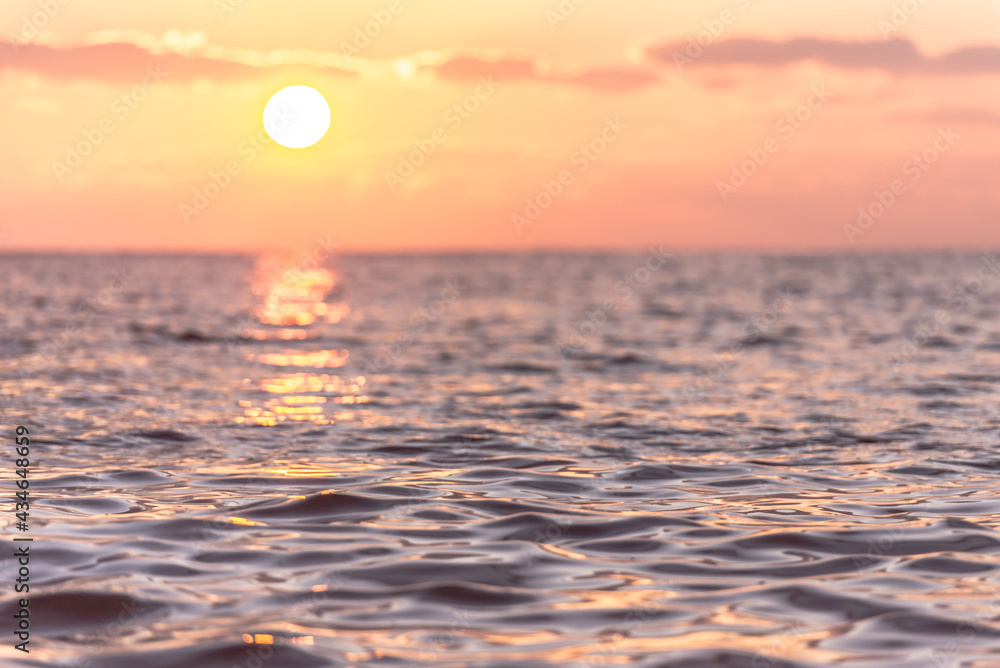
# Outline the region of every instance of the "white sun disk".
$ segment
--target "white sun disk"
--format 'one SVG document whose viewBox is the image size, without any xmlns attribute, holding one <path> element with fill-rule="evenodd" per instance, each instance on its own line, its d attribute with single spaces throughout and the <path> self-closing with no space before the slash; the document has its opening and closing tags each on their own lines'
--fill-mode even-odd
<svg viewBox="0 0 1000 668">
<path fill-rule="evenodd" d="M 323 95 L 311 87 L 296 85 L 281 89 L 270 98 L 265 107 L 263 117 L 265 131 L 275 142 L 285 147 L 297 149 L 309 147 L 318 142 L 327 132 L 331 123 L 331 113 L 329 105 Z"/>
</svg>

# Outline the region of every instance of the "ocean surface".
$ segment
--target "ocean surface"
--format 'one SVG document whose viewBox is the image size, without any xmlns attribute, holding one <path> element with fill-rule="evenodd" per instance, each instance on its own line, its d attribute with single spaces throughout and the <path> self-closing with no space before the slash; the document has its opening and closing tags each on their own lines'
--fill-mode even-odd
<svg viewBox="0 0 1000 668">
<path fill-rule="evenodd" d="M 8 501 L 0 571 L 1 665 L 105 668 L 508 667 L 994 668 L 1000 665 L 1000 284 L 992 253 L 858 256 L 673 255 L 654 249 L 636 254 L 343 256 L 321 264 L 306 257 L 0 255 L 0 417 L 9 460 L 3 466 L 5 497 L 14 500 L 14 426 L 30 429 L 30 529 L 19 533 Z M 31 536 L 31 654 L 14 651 L 13 536 Z"/>
</svg>

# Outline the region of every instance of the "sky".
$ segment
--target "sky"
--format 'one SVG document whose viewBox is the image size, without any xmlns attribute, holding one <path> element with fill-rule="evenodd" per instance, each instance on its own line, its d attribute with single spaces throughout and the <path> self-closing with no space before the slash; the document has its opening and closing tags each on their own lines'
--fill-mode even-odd
<svg viewBox="0 0 1000 668">
<path fill-rule="evenodd" d="M 1000 247 L 1000 3 L 993 0 L 809 0 L 341 0 L 174 0 L 165 4 L 126 0 L 4 0 L 0 17 L 0 251 L 248 251 L 333 245 L 345 251 L 410 251 L 667 248 L 677 250 L 868 251 Z M 318 144 L 304 149 L 282 148 L 263 134 L 263 108 L 272 94 L 288 85 L 309 85 L 323 94 L 333 111 L 330 131 Z"/>
</svg>

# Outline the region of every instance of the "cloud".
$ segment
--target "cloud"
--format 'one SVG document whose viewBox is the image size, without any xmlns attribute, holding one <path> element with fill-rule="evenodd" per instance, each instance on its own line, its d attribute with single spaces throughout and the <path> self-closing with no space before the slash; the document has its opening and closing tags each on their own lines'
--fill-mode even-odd
<svg viewBox="0 0 1000 668">
<path fill-rule="evenodd" d="M 781 42 L 773 42 L 757 39 L 732 39 L 709 45 L 696 57 L 691 57 L 688 43 L 672 43 L 650 48 L 646 53 L 653 61 L 674 64 L 677 58 L 689 57 L 684 66 L 747 65 L 762 67 L 778 67 L 805 61 L 816 61 L 832 67 L 852 70 L 873 69 L 897 75 L 908 74 L 1000 74 L 1000 47 L 988 46 L 964 48 L 933 59 L 922 54 L 911 41 L 905 39 L 865 42 L 847 42 L 817 39 L 797 39 Z"/>
<path fill-rule="evenodd" d="M 473 79 L 484 76 L 494 76 L 503 81 L 537 78 L 537 72 L 538 64 L 534 59 L 521 57 L 507 57 L 495 59 L 471 56 L 457 56 L 435 64 L 424 65 L 423 69 L 432 71 L 441 78 L 460 80 Z"/>
<path fill-rule="evenodd" d="M 355 75 L 354 71 L 315 59 L 287 57 L 283 54 L 265 54 L 215 48 L 211 55 L 194 51 L 183 53 L 166 50 L 153 50 L 146 46 L 123 42 L 104 43 L 64 48 L 43 44 L 8 42 L 0 41 L 0 69 L 17 69 L 34 72 L 46 76 L 65 79 L 86 78 L 119 83 L 135 82 L 145 75 L 147 68 L 159 69 L 173 81 L 203 77 L 218 80 L 231 80 L 247 78 L 265 73 L 305 67 L 333 75 Z"/>
<path fill-rule="evenodd" d="M 66 47 L 43 43 L 0 42 L 0 69 L 19 69 L 61 79 L 86 78 L 119 83 L 135 82 L 145 76 L 147 68 L 157 68 L 168 75 L 172 82 L 202 78 L 224 81 L 243 79 L 285 70 L 305 68 L 337 76 L 393 73 L 393 63 L 354 58 L 348 63 L 340 53 L 303 50 L 262 52 L 209 44 L 195 36 L 168 35 L 158 38 L 145 34 L 118 31 L 97 36 L 99 43 Z M 571 73 L 551 73 L 546 63 L 533 56 L 492 50 L 446 49 L 419 53 L 406 60 L 442 79 L 461 81 L 493 76 L 502 81 L 534 81 L 602 90 L 627 91 L 645 87 L 660 81 L 659 73 L 646 67 L 606 67 Z"/>
<path fill-rule="evenodd" d="M 627 91 L 646 87 L 660 81 L 658 73 L 647 68 L 629 67 L 611 67 L 591 69 L 576 73 L 552 73 L 545 64 L 530 56 L 512 55 L 505 56 L 473 55 L 463 54 L 435 59 L 422 65 L 420 69 L 433 72 L 437 77 L 455 80 L 474 80 L 480 77 L 493 76 L 502 81 L 524 80 L 569 85 L 602 90 Z"/>
<path fill-rule="evenodd" d="M 607 68 L 593 69 L 574 75 L 564 76 L 560 80 L 567 83 L 599 89 L 616 90 L 629 90 L 641 88 L 658 82 L 660 78 L 657 73 L 648 69 L 629 67 L 630 68 L 621 67 L 617 68 Z"/>
<path fill-rule="evenodd" d="M 939 125 L 947 125 L 970 126 L 975 125 L 993 127 L 1000 127 L 1000 113 L 984 109 L 970 108 L 951 108 L 922 113 L 897 114 L 891 118 L 895 120 L 924 123 Z"/>
<path fill-rule="evenodd" d="M 1000 73 L 1000 47 L 985 46 L 968 48 L 953 52 L 942 57 L 937 60 L 944 71 L 960 73 Z"/>
</svg>

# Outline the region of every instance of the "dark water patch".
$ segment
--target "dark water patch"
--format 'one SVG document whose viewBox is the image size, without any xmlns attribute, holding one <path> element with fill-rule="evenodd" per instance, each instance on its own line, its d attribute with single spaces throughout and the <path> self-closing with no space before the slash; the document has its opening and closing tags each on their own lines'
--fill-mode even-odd
<svg viewBox="0 0 1000 668">
<path fill-rule="evenodd" d="M 595 632 L 629 632 L 640 620 L 644 625 L 678 621 L 692 618 L 696 615 L 690 611 L 671 609 L 645 609 L 638 612 L 629 608 L 577 609 L 564 614 L 548 611 L 520 613 L 495 617 L 495 621 L 524 631 L 537 632 L 541 630 L 556 630 L 568 625 L 573 628 Z"/>
<path fill-rule="evenodd" d="M 553 374 L 558 370 L 556 366 L 539 364 L 527 362 L 506 362 L 506 363 L 487 365 L 484 368 L 489 371 L 517 374 Z"/>
<path fill-rule="evenodd" d="M 421 519 L 438 522 L 456 522 L 468 519 L 469 518 L 465 515 L 443 510 L 423 510 L 412 513 L 412 516 Z"/>
<path fill-rule="evenodd" d="M 894 432 L 885 432 L 878 434 L 863 434 L 852 431 L 835 429 L 832 434 L 848 443 L 891 443 L 906 440 L 905 436 Z M 829 441 L 833 443 L 836 441 Z"/>
<path fill-rule="evenodd" d="M 745 477 L 732 479 L 708 481 L 701 483 L 707 486 L 719 488 L 737 488 L 779 484 L 779 481 L 761 478 Z"/>
<path fill-rule="evenodd" d="M 528 469 L 544 467 L 563 467 L 578 463 L 572 459 L 543 457 L 522 457 L 495 457 L 487 459 L 484 463 L 495 466 L 512 469 Z"/>
<path fill-rule="evenodd" d="M 581 482 L 574 482 L 574 479 L 563 476 L 552 475 L 530 479 L 519 479 L 514 483 L 519 490 L 527 490 L 548 493 L 575 495 L 582 495 L 591 493 L 595 487 L 591 481 Z"/>
<path fill-rule="evenodd" d="M 656 438 L 686 436 L 699 436 L 713 438 L 732 436 L 731 432 L 713 429 L 691 429 L 655 427 L 632 423 L 619 419 L 614 419 L 585 425 L 587 429 L 603 432 L 612 437 L 629 440 L 643 440 Z"/>
<path fill-rule="evenodd" d="M 136 572 L 172 579 L 215 575 L 215 571 L 210 571 L 195 569 L 181 564 L 167 563 L 149 563 L 143 564 L 134 564 Z"/>
<path fill-rule="evenodd" d="M 777 602 L 784 611 L 790 608 L 813 619 L 823 619 L 839 621 L 855 621 L 902 610 L 900 606 L 872 599 L 838 594 L 819 587 L 800 585 L 790 585 L 770 588 L 754 593 L 741 607 L 760 609 L 762 605 L 765 609 Z"/>
<path fill-rule="evenodd" d="M 167 429 L 151 429 L 147 430 L 138 430 L 127 433 L 131 436 L 153 440 L 160 441 L 183 443 L 198 441 L 198 437 L 186 434 L 175 430 Z"/>
<path fill-rule="evenodd" d="M 655 364 L 655 360 L 650 356 L 635 352 L 626 352 L 608 357 L 604 360 L 605 365 L 612 367 L 639 367 L 643 369 L 648 369 Z"/>
<path fill-rule="evenodd" d="M 412 438 L 407 440 L 406 443 L 433 444 L 469 444 L 482 443 L 487 441 L 492 437 L 501 433 L 493 430 L 484 430 L 484 433 L 458 433 L 442 434 L 431 437 L 421 438 Z"/>
<path fill-rule="evenodd" d="M 239 564 L 240 566 L 258 564 L 273 563 L 273 558 L 265 552 L 258 550 L 207 550 L 207 551 L 194 551 L 189 558 L 193 561 L 200 564 Z"/>
<path fill-rule="evenodd" d="M 276 568 L 287 568 L 298 569 L 306 567 L 323 567 L 333 564 L 350 562 L 360 558 L 383 557 L 394 554 L 398 551 L 384 546 L 384 548 L 370 548 L 355 550 L 336 551 L 332 550 L 306 550 L 293 552 L 273 559 L 273 563 Z"/>
<path fill-rule="evenodd" d="M 400 485 L 380 485 L 372 487 L 360 487 L 356 489 L 356 493 L 363 496 L 379 495 L 393 498 L 408 499 L 415 499 L 435 496 L 433 490 L 410 486 Z M 337 483 L 341 482 L 343 478 L 338 478 Z M 327 483 L 332 482 L 328 478 Z"/>
<path fill-rule="evenodd" d="M 92 664 L 96 668 L 176 668 L 181 665 L 201 668 L 233 668 L 233 666 L 272 665 L 284 668 L 336 668 L 349 665 L 341 658 L 323 657 L 295 646 L 290 642 L 261 645 L 244 643 L 212 643 L 183 648 L 156 650 L 109 655 Z"/>
<path fill-rule="evenodd" d="M 795 562 L 782 565 L 762 565 L 750 568 L 732 567 L 693 563 L 686 561 L 669 561 L 647 567 L 650 572 L 666 575 L 693 576 L 712 578 L 792 579 L 810 578 L 841 574 L 854 574 L 863 568 L 874 569 L 888 562 L 883 558 L 866 556 L 863 562 L 847 557 L 842 557 Z"/>
<path fill-rule="evenodd" d="M 449 560 L 442 561 L 428 560 L 414 560 L 365 568 L 344 569 L 340 571 L 340 576 L 353 580 L 371 582 L 382 586 L 395 587 L 420 584 L 435 583 L 445 584 L 457 582 L 494 587 L 518 587 L 520 579 L 511 566 L 504 564 L 485 564 L 459 563 Z"/>
<path fill-rule="evenodd" d="M 954 340 L 941 336 L 932 336 L 922 343 L 923 347 L 929 348 L 950 349 L 958 347 L 958 345 Z"/>
<path fill-rule="evenodd" d="M 991 458 L 987 457 L 980 460 L 953 460 L 951 463 L 961 466 L 992 471 L 1000 471 L 1000 458 Z M 946 464 L 950 462 L 946 460 L 931 460 Z"/>
<path fill-rule="evenodd" d="M 232 475 L 205 477 L 197 480 L 193 480 L 190 484 L 202 487 L 216 488 L 246 488 L 259 491 L 263 489 L 276 490 L 286 490 L 293 486 L 297 488 L 304 487 L 313 487 L 328 488 L 333 486 L 334 480 L 330 477 L 320 477 L 296 476 L 291 478 L 277 475 L 266 476 Z"/>
<path fill-rule="evenodd" d="M 534 401 L 526 401 L 514 404 L 513 408 L 518 409 L 546 409 L 563 412 L 572 412 L 584 409 L 580 404 L 573 402 L 547 401 L 538 402 Z"/>
<path fill-rule="evenodd" d="M 165 603 L 122 594 L 88 591 L 70 591 L 55 593 L 33 593 L 30 604 L 32 630 L 49 638 L 65 638 L 74 634 L 98 631 L 112 626 L 141 628 L 145 624 L 166 616 L 171 606 Z M 0 607 L 0 615 L 11 620 L 17 609 L 17 601 L 10 601 Z"/>
<path fill-rule="evenodd" d="M 921 477 L 934 477 L 954 475 L 958 472 L 952 469 L 914 465 L 908 466 L 895 467 L 888 469 L 888 472 L 900 475 L 916 476 Z"/>
<path fill-rule="evenodd" d="M 760 335 L 755 337 L 746 338 L 740 341 L 747 348 L 764 347 L 775 347 L 775 348 L 798 344 L 798 343 L 793 337 L 785 336 Z"/>
<path fill-rule="evenodd" d="M 950 534 L 942 531 L 926 539 L 892 538 L 888 532 L 870 531 L 849 531 L 845 532 L 815 532 L 811 534 L 781 532 L 739 539 L 732 542 L 738 548 L 753 551 L 781 552 L 794 550 L 812 554 L 848 554 L 865 555 L 872 552 L 878 555 L 905 556 L 946 552 L 986 552 L 991 553 L 1000 549 L 1000 542 L 995 537 L 982 534 Z"/>
<path fill-rule="evenodd" d="M 902 391 L 921 397 L 944 397 L 959 396 L 964 394 L 963 389 L 954 385 L 928 384 L 928 385 L 904 387 Z"/>
<path fill-rule="evenodd" d="M 1000 374 L 978 373 L 950 373 L 945 375 L 946 379 L 962 382 L 981 383 L 1000 383 Z"/>
<path fill-rule="evenodd" d="M 207 343 L 219 341 L 219 338 L 193 329 L 189 329 L 171 336 L 176 341 L 182 343 Z"/>
<path fill-rule="evenodd" d="M 344 493 L 321 493 L 307 496 L 303 499 L 286 500 L 276 503 L 265 502 L 234 509 L 234 514 L 249 518 L 289 520 L 329 521 L 339 517 L 377 514 L 383 511 L 399 507 L 402 502 L 397 500 L 384 499 Z"/>
<path fill-rule="evenodd" d="M 501 468 L 484 467 L 486 468 L 478 468 L 463 472 L 457 476 L 457 479 L 464 480 L 474 480 L 486 481 L 503 480 L 515 478 L 519 475 L 518 471 Z"/>
<path fill-rule="evenodd" d="M 654 318 L 677 319 L 683 318 L 686 314 L 684 311 L 675 309 L 661 304 L 651 303 L 646 303 L 643 308 L 643 313 Z"/>
<path fill-rule="evenodd" d="M 508 607 L 525 605 L 538 601 L 538 596 L 490 587 L 465 584 L 443 584 L 435 586 L 410 591 L 417 601 L 460 608 L 501 607 Z"/>
<path fill-rule="evenodd" d="M 991 627 L 964 621 L 907 612 L 886 615 L 872 622 L 867 630 L 875 637 L 880 635 L 884 637 L 890 634 L 902 635 L 908 638 L 927 636 L 944 636 L 952 638 L 975 638 L 982 642 L 995 643 L 1000 637 L 1000 630 Z"/>
<path fill-rule="evenodd" d="M 577 544 L 575 547 L 582 550 L 594 552 L 632 554 L 665 551 L 667 545 L 661 541 L 633 539 L 631 540 L 603 540 Z"/>
<path fill-rule="evenodd" d="M 665 481 L 681 479 L 686 473 L 677 470 L 670 466 L 641 464 L 628 467 L 622 471 L 615 474 L 615 478 L 622 481 Z"/>
<path fill-rule="evenodd" d="M 583 513 L 572 509 L 548 507 L 528 502 L 517 502 L 500 499 L 462 499 L 454 502 L 459 506 L 486 516 L 503 517 L 525 513 L 532 513 L 566 515 L 582 515 Z"/>
<path fill-rule="evenodd" d="M 962 408 L 963 404 L 959 402 L 940 400 L 924 402 L 918 404 L 920 408 L 927 411 L 940 411 L 951 412 Z"/>
<path fill-rule="evenodd" d="M 186 543 L 216 540 L 226 535 L 244 531 L 249 527 L 236 525 L 224 516 L 211 519 L 194 519 L 188 518 L 157 520 L 147 520 L 139 519 L 107 525 L 99 528 L 89 527 L 88 531 L 95 535 L 107 535 L 132 537 L 141 536 L 160 540 Z"/>
<path fill-rule="evenodd" d="M 945 647 L 957 648 L 960 644 L 968 648 L 978 645 L 996 646 L 1000 633 L 997 629 L 979 624 L 914 612 L 896 612 L 861 622 L 853 627 L 847 635 L 823 643 L 832 649 L 841 649 L 859 653 L 872 652 L 900 652 L 923 650 L 935 650 L 939 656 L 944 656 Z"/>
<path fill-rule="evenodd" d="M 816 664 L 809 664 L 787 661 L 783 659 L 767 656 L 736 651 L 718 650 L 708 650 L 699 652 L 674 652 L 642 664 L 642 668 L 817 668 Z"/>
<path fill-rule="evenodd" d="M 534 513 L 528 512 L 481 523 L 480 528 L 495 540 L 516 540 L 540 542 L 589 540 L 639 534 L 659 531 L 664 528 L 687 528 L 700 526 L 697 522 L 685 518 L 651 515 L 614 518 L 553 516 L 548 514 Z"/>
<path fill-rule="evenodd" d="M 988 572 L 1000 569 L 1000 565 L 972 561 L 942 556 L 915 559 L 904 563 L 901 568 L 911 570 L 948 575 L 962 575 Z"/>
<path fill-rule="evenodd" d="M 505 387 L 497 387 L 486 390 L 473 390 L 461 388 L 456 391 L 456 395 L 463 396 L 487 398 L 492 397 L 514 396 L 522 394 L 529 394 L 533 392 L 533 388 L 523 385 L 517 385 Z"/>
</svg>

